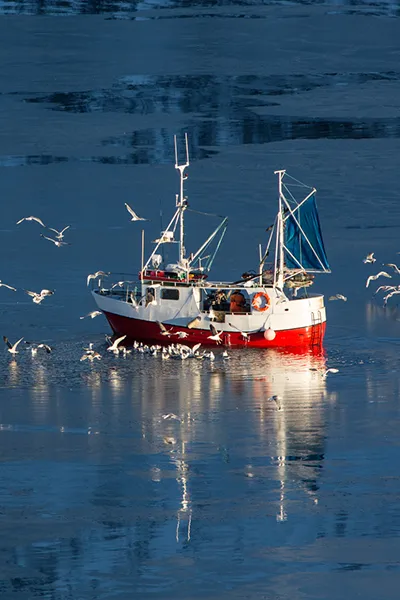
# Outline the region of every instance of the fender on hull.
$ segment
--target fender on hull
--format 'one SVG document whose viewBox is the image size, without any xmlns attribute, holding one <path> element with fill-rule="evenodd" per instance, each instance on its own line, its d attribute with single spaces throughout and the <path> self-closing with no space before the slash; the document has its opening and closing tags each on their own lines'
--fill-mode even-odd
<svg viewBox="0 0 400 600">
<path fill-rule="evenodd" d="M 202 329 L 191 329 L 167 325 L 167 329 L 172 332 L 170 336 L 162 335 L 158 324 L 154 322 L 131 318 L 103 311 L 115 335 L 127 335 L 126 343 L 141 342 L 149 344 L 158 344 L 167 345 L 171 343 L 181 343 L 189 345 L 200 343 L 204 346 L 217 346 L 261 348 L 307 347 L 314 346 L 321 346 L 325 332 L 326 322 L 319 323 L 308 327 L 277 331 L 274 340 L 266 340 L 262 331 L 250 335 L 247 340 L 238 332 L 225 332 L 221 335 L 222 345 L 210 339 L 211 331 Z M 177 334 L 179 332 L 187 333 L 187 337 L 180 338 Z"/>
</svg>

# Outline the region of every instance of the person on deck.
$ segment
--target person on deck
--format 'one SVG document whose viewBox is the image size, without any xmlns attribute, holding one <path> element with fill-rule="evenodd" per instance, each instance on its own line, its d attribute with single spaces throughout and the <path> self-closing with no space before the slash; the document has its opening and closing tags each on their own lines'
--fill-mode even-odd
<svg viewBox="0 0 400 600">
<path fill-rule="evenodd" d="M 232 294 L 230 298 L 230 312 L 233 313 L 242 313 L 246 312 L 246 300 L 243 294 L 240 290 L 235 290 Z"/>
</svg>

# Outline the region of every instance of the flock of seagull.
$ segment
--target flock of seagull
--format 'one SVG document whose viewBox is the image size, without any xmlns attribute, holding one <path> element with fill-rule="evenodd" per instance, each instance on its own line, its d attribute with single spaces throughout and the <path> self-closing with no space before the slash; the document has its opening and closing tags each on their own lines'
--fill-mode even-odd
<svg viewBox="0 0 400 600">
<path fill-rule="evenodd" d="M 374 296 L 381 291 L 387 293 L 383 297 L 383 306 L 385 307 L 389 299 L 395 295 L 400 293 L 400 285 L 380 285 L 374 293 Z M 391 275 L 385 271 L 381 271 L 376 274 L 369 276 L 366 281 L 366 288 L 368 288 L 371 281 L 374 281 L 381 277 L 392 278 L 392 275 Z M 370 252 L 363 260 L 364 264 L 374 264 L 377 260 L 374 255 L 374 252 Z M 396 275 L 400 275 L 400 270 L 396 264 L 392 263 L 383 263 L 383 265 L 392 268 Z"/>
<path fill-rule="evenodd" d="M 377 288 L 373 295 L 375 295 L 382 291 L 387 293 L 383 298 L 383 306 L 385 307 L 389 299 L 395 295 L 400 293 L 400 284 L 398 285 L 382 285 Z M 390 274 L 385 271 L 379 271 L 377 274 L 371 275 L 366 279 L 366 288 L 368 288 L 371 282 L 376 280 L 381 277 L 392 278 Z M 374 255 L 374 252 L 370 252 L 363 260 L 363 264 L 374 264 L 377 260 Z M 347 301 L 347 297 L 341 294 L 336 294 L 329 297 L 328 301 L 338 300 Z M 392 268 L 397 275 L 400 275 L 400 269 L 395 263 L 383 263 L 383 265 Z"/>
<path fill-rule="evenodd" d="M 106 339 L 109 345 L 107 351 L 112 352 L 117 355 L 121 352 L 124 356 L 133 351 L 147 353 L 155 357 L 160 352 L 163 358 L 177 358 L 182 360 L 193 358 L 215 360 L 215 354 L 211 351 L 198 352 L 201 344 L 197 344 L 192 348 L 182 344 L 171 344 L 167 346 L 148 346 L 135 342 L 132 348 L 128 349 L 124 346 L 120 346 L 126 335 L 112 341 L 107 335 Z M 69 225 L 60 230 L 47 226 L 40 218 L 33 216 L 20 218 L 15 224 L 19 225 L 25 221 L 37 222 L 42 227 L 54 233 L 54 238 L 40 234 L 45 239 L 52 242 L 59 248 L 70 244 L 64 241 L 64 234 L 70 227 Z M 54 294 L 55 290 L 43 289 L 39 292 L 24 289 L 23 291 L 30 296 L 35 304 L 41 304 L 45 298 Z M 381 291 L 387 292 L 383 299 L 385 307 L 389 299 L 393 296 L 400 293 L 400 285 L 394 286 L 382 285 L 377 288 L 374 295 Z M 93 347 L 91 342 L 88 348 L 84 348 L 85 352 L 81 357 L 81 361 L 89 360 L 91 362 L 102 359 L 100 354 Z M 163 336 L 169 337 L 173 335 L 183 338 L 189 335 L 185 332 L 173 333 L 172 329 L 168 329 L 164 324 L 158 321 L 157 323 Z M 48 353 L 52 351 L 51 347 L 43 343 L 39 344 L 25 341 L 30 347 L 32 355 L 36 355 L 37 351 L 42 348 Z M 15 356 L 18 352 L 17 348 L 24 338 L 20 339 L 12 345 L 7 336 L 2 336 L 9 352 Z M 210 324 L 211 335 L 207 338 L 221 344 L 222 331 L 218 331 L 214 325 Z M 392 278 L 390 274 L 385 271 L 381 271 L 374 275 L 370 275 L 365 282 L 368 289 L 370 283 L 381 277 Z M 98 271 L 87 276 L 87 286 L 92 280 L 110 275 L 110 272 Z M 131 221 L 147 221 L 147 219 L 138 216 L 129 205 L 125 203 L 126 208 L 131 217 Z M 100 310 L 93 310 L 79 319 L 94 318 L 102 314 Z M 364 264 L 374 264 L 376 259 L 372 251 L 363 260 Z M 341 294 L 336 294 L 329 297 L 329 301 L 336 300 L 347 301 L 347 297 Z M 384 265 L 392 268 L 396 274 L 400 276 L 400 270 L 395 263 L 384 263 Z M 17 288 L 5 283 L 0 280 L 0 286 L 16 292 Z M 221 355 L 224 360 L 230 358 L 225 350 Z M 113 287 L 120 285 L 126 282 L 117 282 Z M 337 372 L 331 369 L 327 372 Z"/>
<path fill-rule="evenodd" d="M 110 337 L 106 335 L 106 340 L 108 344 L 107 351 L 116 355 L 122 354 L 124 356 L 132 352 L 144 353 L 153 356 L 161 355 L 162 359 L 177 359 L 184 360 L 190 358 L 213 361 L 215 360 L 215 354 L 211 351 L 199 351 L 201 344 L 197 344 L 191 348 L 185 344 L 173 343 L 167 346 L 154 345 L 150 346 L 135 342 L 130 350 L 120 343 L 127 337 L 124 335 L 112 341 Z M 60 230 L 48 226 L 37 216 L 28 216 L 17 221 L 17 226 L 26 221 L 36 222 L 42 227 L 56 234 L 53 238 L 40 234 L 43 238 L 52 242 L 58 247 L 71 244 L 64 241 L 64 234 L 70 227 L 69 225 Z M 30 296 L 35 304 L 40 304 L 45 298 L 54 294 L 55 290 L 43 289 L 39 292 L 24 289 L 23 291 Z M 101 360 L 102 356 L 94 347 L 92 342 L 88 347 L 84 348 L 84 352 L 79 361 L 90 361 Z M 46 344 L 24 341 L 30 348 L 32 356 L 36 355 L 40 348 L 48 353 L 52 352 L 52 348 Z M 14 356 L 19 353 L 18 346 L 24 340 L 23 336 L 13 345 L 7 337 L 3 336 L 8 352 Z M 176 334 L 181 339 L 189 335 L 185 332 L 174 333 L 160 322 L 158 322 L 161 334 L 168 337 Z M 217 331 L 214 325 L 210 325 L 211 333 L 209 338 L 218 344 L 222 343 L 221 337 L 222 331 Z M 87 286 L 91 280 L 110 275 L 110 272 L 98 271 L 87 276 Z M 125 203 L 126 208 L 130 215 L 132 221 L 145 221 L 146 219 L 138 216 L 129 205 Z M 102 314 L 100 310 L 93 310 L 79 319 L 94 318 Z M 4 287 L 16 292 L 16 288 L 0 281 L 0 287 Z M 220 355 L 223 360 L 228 360 L 229 356 L 226 350 Z M 126 282 L 117 282 L 113 287 L 121 285 Z"/>
<path fill-rule="evenodd" d="M 145 354 L 154 357 L 160 356 L 164 360 L 170 359 L 185 360 L 189 358 L 194 358 L 200 360 L 208 360 L 212 362 L 216 359 L 215 354 L 210 350 L 205 350 L 200 353 L 201 342 L 192 347 L 179 343 L 172 343 L 167 346 L 155 345 L 148 345 L 135 341 L 130 349 L 120 344 L 126 339 L 126 334 L 113 341 L 109 336 L 105 336 L 108 344 L 107 351 L 117 356 L 121 354 L 124 357 L 132 353 Z M 88 348 L 84 348 L 85 352 L 81 357 L 80 361 L 88 360 L 91 362 L 102 359 L 102 355 L 94 349 L 94 345 L 90 343 Z M 221 360 L 228 360 L 229 356 L 226 350 L 221 355 Z"/>
</svg>

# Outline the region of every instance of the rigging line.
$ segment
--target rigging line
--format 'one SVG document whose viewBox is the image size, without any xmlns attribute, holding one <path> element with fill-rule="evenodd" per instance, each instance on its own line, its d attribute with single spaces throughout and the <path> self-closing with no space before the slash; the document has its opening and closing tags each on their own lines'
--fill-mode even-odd
<svg viewBox="0 0 400 600">
<path fill-rule="evenodd" d="M 220 238 L 218 242 L 215 250 L 212 256 L 207 263 L 207 264 L 206 268 L 210 271 L 214 260 L 217 253 L 222 242 L 224 236 L 227 229 L 227 226 L 225 226 L 225 227 L 221 234 Z"/>
<path fill-rule="evenodd" d="M 287 177 L 301 185 L 298 187 L 303 187 L 310 188 L 312 187 L 298 180 L 286 172 L 285 171 L 284 177 Z"/>
<path fill-rule="evenodd" d="M 228 217 L 226 217 L 218 214 L 211 213 L 208 213 L 188 208 L 186 210 L 190 212 L 191 212 L 207 216 L 211 216 L 220 218 L 224 219 Z"/>
<path fill-rule="evenodd" d="M 202 256 L 202 254 L 207 248 L 211 243 L 217 235 L 218 233 L 224 226 L 225 224 L 225 230 L 227 227 L 226 223 L 228 219 L 226 217 L 212 233 L 203 244 L 197 251 L 191 260 L 192 264 L 197 258 Z"/>
</svg>

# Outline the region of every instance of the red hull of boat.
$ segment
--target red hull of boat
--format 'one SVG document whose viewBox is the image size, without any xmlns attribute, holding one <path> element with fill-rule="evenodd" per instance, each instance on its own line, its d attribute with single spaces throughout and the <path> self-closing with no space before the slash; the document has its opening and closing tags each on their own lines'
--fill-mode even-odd
<svg viewBox="0 0 400 600">
<path fill-rule="evenodd" d="M 149 344 L 161 344 L 166 345 L 174 342 L 192 345 L 200 343 L 204 346 L 218 346 L 217 342 L 208 338 L 211 334 L 210 330 L 192 329 L 167 325 L 166 327 L 174 333 L 181 331 L 187 333 L 188 337 L 180 338 L 176 335 L 165 336 L 161 334 L 158 324 L 153 322 L 129 318 L 116 314 L 104 312 L 113 331 L 117 335 L 127 335 L 126 343 L 141 342 Z M 221 337 L 223 346 L 232 347 L 271 348 L 321 346 L 325 332 L 326 323 L 324 322 L 312 326 L 288 330 L 277 331 L 274 340 L 266 340 L 262 331 L 250 335 L 248 340 L 244 339 L 240 332 L 223 333 Z"/>
</svg>

